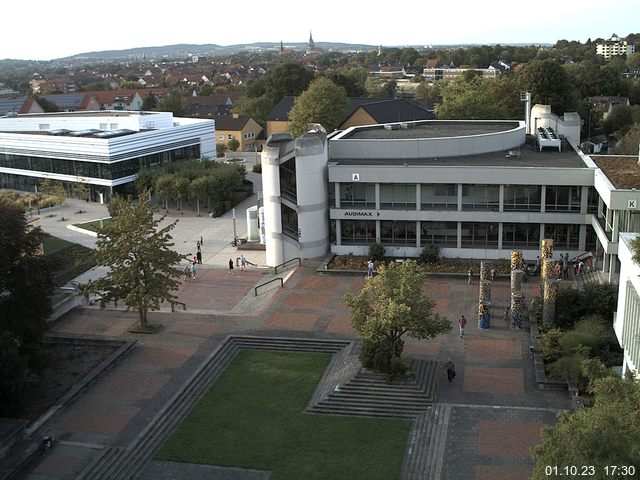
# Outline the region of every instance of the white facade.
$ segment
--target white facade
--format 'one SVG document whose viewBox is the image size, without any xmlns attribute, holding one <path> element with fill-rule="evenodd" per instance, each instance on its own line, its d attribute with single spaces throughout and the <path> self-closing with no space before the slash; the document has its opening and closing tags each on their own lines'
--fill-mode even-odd
<svg viewBox="0 0 640 480">
<path fill-rule="evenodd" d="M 626 39 L 621 39 L 614 34 L 610 39 L 602 43 L 598 43 L 596 46 L 596 54 L 603 56 L 606 60 L 610 60 L 614 56 L 628 55 L 626 56 L 632 55 L 635 51 L 635 44 L 629 44 Z"/>
<path fill-rule="evenodd" d="M 637 372 L 640 365 L 640 265 L 632 260 L 631 241 L 640 235 L 628 233 L 620 235 L 620 239 L 618 256 L 621 262 L 621 266 L 619 282 L 618 303 L 614 321 L 614 329 L 619 343 L 624 352 L 623 373 L 630 370 Z"/>
<path fill-rule="evenodd" d="M 171 113 L 125 112 L 101 112 L 62 113 L 20 115 L 16 117 L 0 118 L 0 172 L 3 188 L 33 188 L 39 179 L 48 178 L 60 181 L 86 183 L 94 187 L 106 187 L 100 192 L 110 194 L 114 187 L 131 183 L 142 166 L 172 161 L 174 156 L 181 158 L 196 153 L 199 158 L 216 158 L 214 121 L 185 118 L 174 118 Z"/>
</svg>

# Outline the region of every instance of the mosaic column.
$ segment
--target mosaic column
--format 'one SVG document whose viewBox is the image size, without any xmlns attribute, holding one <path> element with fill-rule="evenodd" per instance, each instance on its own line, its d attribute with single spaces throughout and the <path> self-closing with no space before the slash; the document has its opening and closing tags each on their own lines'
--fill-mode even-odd
<svg viewBox="0 0 640 480">
<path fill-rule="evenodd" d="M 511 270 L 511 292 L 516 292 L 521 291 L 521 287 L 524 279 L 524 271 L 520 269 Z"/>
<path fill-rule="evenodd" d="M 511 255 L 511 270 L 522 269 L 524 265 L 524 263 L 522 251 L 518 250 L 512 250 Z"/>
<path fill-rule="evenodd" d="M 486 300 L 478 303 L 478 328 L 482 329 L 486 329 L 490 328 L 490 310 L 491 302 Z"/>
<path fill-rule="evenodd" d="M 548 239 L 542 239 L 541 254 L 540 256 L 542 260 L 547 258 L 552 259 L 553 257 L 553 239 L 546 238 Z"/>
<path fill-rule="evenodd" d="M 543 296 L 545 282 L 554 278 L 554 270 L 555 262 L 550 258 L 542 258 L 540 277 L 540 296 Z"/>
<path fill-rule="evenodd" d="M 520 328 L 523 320 L 526 306 L 524 295 L 522 292 L 518 291 L 519 292 L 512 292 L 511 297 L 511 306 L 510 310 L 511 314 L 511 324 L 513 328 Z"/>
<path fill-rule="evenodd" d="M 483 300 L 490 301 L 491 299 L 491 286 L 492 282 L 489 280 L 481 280 L 480 283 L 479 298 L 479 302 L 485 301 Z"/>
<path fill-rule="evenodd" d="M 491 263 L 487 262 L 481 261 L 480 266 L 480 280 L 491 280 L 491 273 L 490 275 L 491 267 Z"/>
<path fill-rule="evenodd" d="M 550 279 L 545 281 L 544 289 L 543 312 L 543 324 L 549 324 L 555 322 L 556 301 L 557 295 L 558 285 L 561 281 L 554 279 Z"/>
</svg>

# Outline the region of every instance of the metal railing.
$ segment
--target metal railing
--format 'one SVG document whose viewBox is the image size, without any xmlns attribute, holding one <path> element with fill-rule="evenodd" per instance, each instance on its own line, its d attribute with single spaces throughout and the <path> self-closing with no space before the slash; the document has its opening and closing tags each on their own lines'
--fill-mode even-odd
<svg viewBox="0 0 640 480">
<path fill-rule="evenodd" d="M 186 311 L 186 304 L 182 302 L 176 301 L 172 301 L 170 302 L 171 306 L 171 311 L 174 312 L 175 312 L 175 305 L 177 304 L 182 305 L 183 309 L 183 311 Z"/>
<path fill-rule="evenodd" d="M 274 269 L 274 273 L 278 275 L 278 269 L 282 267 L 286 267 L 289 268 L 289 264 L 295 261 L 297 261 L 297 266 L 301 266 L 301 258 L 299 257 L 295 257 L 281 264 L 276 266 Z"/>
<path fill-rule="evenodd" d="M 262 287 L 272 283 L 276 281 L 280 281 L 280 288 L 283 288 L 284 282 L 282 278 L 278 277 L 257 286 L 254 289 L 255 296 L 258 296 L 258 289 Z"/>
</svg>

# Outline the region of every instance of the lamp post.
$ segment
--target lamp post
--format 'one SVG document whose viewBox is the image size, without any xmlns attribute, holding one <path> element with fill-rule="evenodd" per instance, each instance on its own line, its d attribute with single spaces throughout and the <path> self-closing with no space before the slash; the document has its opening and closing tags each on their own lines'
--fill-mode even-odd
<svg viewBox="0 0 640 480">
<path fill-rule="evenodd" d="M 236 221 L 236 213 L 235 208 L 232 209 L 233 229 L 233 240 L 234 246 L 237 245 L 237 240 Z"/>
</svg>

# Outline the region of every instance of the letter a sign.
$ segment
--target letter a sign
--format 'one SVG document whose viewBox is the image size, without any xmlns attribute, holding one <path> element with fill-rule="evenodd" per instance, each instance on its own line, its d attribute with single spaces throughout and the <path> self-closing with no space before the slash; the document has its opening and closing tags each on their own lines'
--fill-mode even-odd
<svg viewBox="0 0 640 480">
<path fill-rule="evenodd" d="M 359 173 L 352 173 L 352 181 L 355 182 L 359 182 L 360 180 L 360 178 Z"/>
</svg>

